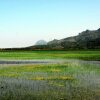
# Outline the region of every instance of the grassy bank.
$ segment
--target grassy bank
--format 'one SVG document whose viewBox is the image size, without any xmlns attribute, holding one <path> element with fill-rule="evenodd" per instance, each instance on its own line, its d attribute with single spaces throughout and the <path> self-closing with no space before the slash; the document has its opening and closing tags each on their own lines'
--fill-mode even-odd
<svg viewBox="0 0 100 100">
<path fill-rule="evenodd" d="M 28 60 L 37 59 L 75 59 L 90 60 L 100 60 L 100 51 L 99 50 L 97 51 L 98 50 L 92 51 L 85 51 L 87 50 L 83 51 L 82 50 L 78 51 L 1 51 L 0 54 L 0 59 L 12 59 L 23 60 L 28 59 L 26 60 L 30 59 Z"/>
</svg>

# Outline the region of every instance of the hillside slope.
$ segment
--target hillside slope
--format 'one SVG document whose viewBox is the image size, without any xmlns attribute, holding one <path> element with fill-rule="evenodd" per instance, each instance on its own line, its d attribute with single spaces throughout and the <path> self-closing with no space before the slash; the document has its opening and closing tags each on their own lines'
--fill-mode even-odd
<svg viewBox="0 0 100 100">
<path fill-rule="evenodd" d="M 79 35 L 71 37 L 66 38 L 59 40 L 54 40 L 47 43 L 49 44 L 47 44 L 49 48 L 54 49 L 95 49 L 93 48 L 97 49 L 95 48 L 100 48 L 100 29 L 92 31 L 88 30 L 84 31 L 80 33 L 79 34 Z"/>
</svg>

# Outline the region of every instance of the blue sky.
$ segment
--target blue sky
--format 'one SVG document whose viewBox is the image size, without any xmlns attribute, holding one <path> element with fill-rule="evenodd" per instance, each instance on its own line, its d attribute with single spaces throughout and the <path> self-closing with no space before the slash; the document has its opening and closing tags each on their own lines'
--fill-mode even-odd
<svg viewBox="0 0 100 100">
<path fill-rule="evenodd" d="M 100 28 L 100 0 L 0 0 L 0 48 L 11 47 L 23 47 L 27 46 L 32 45 L 37 41 L 43 39 L 47 41 L 48 41 L 55 39 L 59 39 L 75 35 L 79 34 L 78 33 L 87 29 L 94 30 Z"/>
</svg>

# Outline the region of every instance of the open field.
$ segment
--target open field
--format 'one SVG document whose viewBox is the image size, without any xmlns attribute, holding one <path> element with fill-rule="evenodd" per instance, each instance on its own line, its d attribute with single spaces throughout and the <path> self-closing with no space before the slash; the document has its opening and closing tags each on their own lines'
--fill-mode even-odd
<svg viewBox="0 0 100 100">
<path fill-rule="evenodd" d="M 70 62 L 61 64 L 57 64 L 41 65 L 40 64 L 36 65 L 14 65 L 10 66 L 4 65 L 0 65 L 0 99 L 3 100 L 100 100 L 100 67 L 98 64 L 84 63 L 80 61 L 81 62 Z"/>
<path fill-rule="evenodd" d="M 4 51 L 0 53 L 0 100 L 100 100 L 100 51 L 22 51 L 14 51 L 12 52 Z"/>
<path fill-rule="evenodd" d="M 100 50 L 96 51 L 98 50 L 92 51 L 84 51 L 80 50 L 82 51 L 1 51 L 0 54 L 0 59 L 5 59 L 9 60 L 7 59 L 11 60 L 15 59 L 20 60 L 25 60 L 40 59 L 75 59 L 90 60 L 100 60 Z"/>
</svg>

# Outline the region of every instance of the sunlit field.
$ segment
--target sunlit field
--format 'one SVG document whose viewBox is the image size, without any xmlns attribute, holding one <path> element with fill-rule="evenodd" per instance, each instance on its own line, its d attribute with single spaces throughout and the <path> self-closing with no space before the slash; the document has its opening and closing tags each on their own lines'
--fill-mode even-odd
<svg viewBox="0 0 100 100">
<path fill-rule="evenodd" d="M 80 50 L 82 51 L 0 51 L 0 59 L 8 59 L 6 60 L 10 59 L 8 60 L 12 59 L 10 60 L 14 59 L 19 60 L 23 60 L 24 58 L 24 60 L 39 59 L 76 59 L 91 60 L 100 60 L 100 50 L 91 51 L 93 50 L 90 51 L 86 50 L 88 51 L 84 51 Z"/>
<path fill-rule="evenodd" d="M 0 100 L 100 100 L 100 51 L 22 51 L 9 51 L 11 52 L 5 51 L 1 51 L 3 52 L 0 52 L 0 94 Z M 52 62 L 50 63 L 37 63 L 19 64 L 21 63 L 15 64 L 2 64 L 1 62 L 4 61 L 14 61 L 12 60 L 17 61 L 28 61 L 32 60 L 41 61 L 45 61 L 47 60 Z"/>
</svg>

